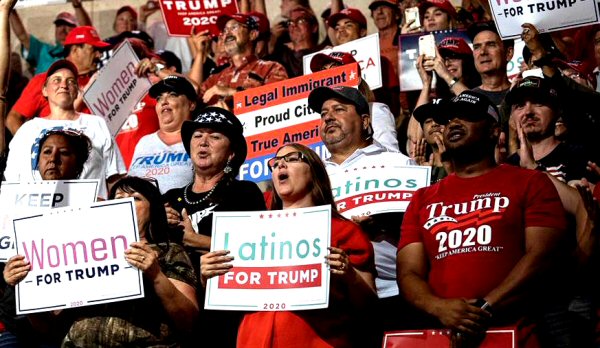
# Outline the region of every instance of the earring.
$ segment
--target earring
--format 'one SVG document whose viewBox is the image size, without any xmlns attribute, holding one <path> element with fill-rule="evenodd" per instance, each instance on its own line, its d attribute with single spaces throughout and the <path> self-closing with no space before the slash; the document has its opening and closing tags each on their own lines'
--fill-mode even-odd
<svg viewBox="0 0 600 348">
<path fill-rule="evenodd" d="M 233 169 L 230 165 L 231 161 L 229 158 L 224 169 L 223 170 L 224 173 L 227 174 L 231 173 L 233 170 Z"/>
</svg>

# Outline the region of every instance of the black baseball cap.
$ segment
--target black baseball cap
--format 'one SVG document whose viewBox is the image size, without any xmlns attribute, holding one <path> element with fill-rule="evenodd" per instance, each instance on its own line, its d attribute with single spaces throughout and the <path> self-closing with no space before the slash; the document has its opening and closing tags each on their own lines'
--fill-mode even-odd
<svg viewBox="0 0 600 348">
<path fill-rule="evenodd" d="M 315 89 L 309 94 L 308 101 L 308 105 L 314 112 L 319 113 L 321 112 L 322 106 L 328 99 L 340 99 L 353 104 L 356 108 L 358 115 L 369 114 L 370 116 L 369 105 L 364 95 L 355 88 L 343 86 L 337 86 L 335 87 L 320 87 Z"/>
<path fill-rule="evenodd" d="M 448 102 L 440 105 L 440 112 L 436 112 L 433 116 L 434 121 L 439 124 L 443 125 L 447 124 L 452 118 L 456 117 L 470 121 L 479 121 L 489 117 L 496 123 L 500 122 L 499 113 L 497 107 L 491 102 L 489 98 L 482 94 L 471 91 L 465 91 L 453 98 Z"/>
<path fill-rule="evenodd" d="M 179 94 L 184 95 L 190 100 L 195 102 L 198 98 L 198 95 L 192 84 L 185 78 L 181 76 L 175 75 L 171 75 L 166 77 L 162 80 L 151 87 L 149 91 L 149 95 L 154 99 L 158 98 L 162 93 L 167 92 L 174 92 Z"/>
<path fill-rule="evenodd" d="M 514 87 L 509 92 L 505 98 L 506 103 L 510 106 L 528 100 L 533 100 L 544 105 L 556 105 L 559 101 L 559 95 L 550 80 L 534 76 L 530 76 L 522 80 Z"/>
<path fill-rule="evenodd" d="M 429 118 L 435 118 L 436 115 L 439 115 L 445 112 L 444 106 L 448 103 L 448 99 L 436 98 L 430 102 L 422 105 L 416 108 L 413 112 L 413 117 L 423 126 L 424 122 Z"/>
</svg>

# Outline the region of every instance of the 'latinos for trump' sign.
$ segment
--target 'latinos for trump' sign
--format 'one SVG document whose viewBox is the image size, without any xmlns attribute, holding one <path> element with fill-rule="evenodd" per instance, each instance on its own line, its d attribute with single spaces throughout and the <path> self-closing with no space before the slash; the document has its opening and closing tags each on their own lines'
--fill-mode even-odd
<svg viewBox="0 0 600 348">
<path fill-rule="evenodd" d="M 431 167 L 427 166 L 408 166 L 404 163 L 397 162 L 401 155 L 397 153 L 384 153 L 377 156 L 373 156 L 373 160 L 364 160 L 354 166 L 329 174 L 334 198 L 339 212 L 348 219 L 354 216 L 368 216 L 374 214 L 390 212 L 404 212 L 417 189 L 430 185 Z"/>
<path fill-rule="evenodd" d="M 234 259 L 229 273 L 209 279 L 206 290 L 205 309 L 259 311 L 305 310 L 328 307 L 330 274 L 324 261 L 331 239 L 331 206 L 316 207 L 275 211 L 241 212 L 215 212 L 213 218 L 211 250 L 229 250 Z"/>
<path fill-rule="evenodd" d="M 139 241 L 134 199 L 130 198 L 96 203 L 88 207 L 56 209 L 40 214 L 13 220 L 17 253 L 24 256 L 30 262 L 31 268 L 29 274 L 16 286 L 16 306 L 17 314 L 24 314 L 100 304 L 144 297 L 142 272 L 128 264 L 125 259 L 124 252 L 132 242 Z"/>
</svg>

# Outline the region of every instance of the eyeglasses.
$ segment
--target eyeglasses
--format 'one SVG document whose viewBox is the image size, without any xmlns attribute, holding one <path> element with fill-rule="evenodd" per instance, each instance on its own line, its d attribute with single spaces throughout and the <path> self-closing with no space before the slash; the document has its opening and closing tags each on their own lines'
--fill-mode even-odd
<svg viewBox="0 0 600 348">
<path fill-rule="evenodd" d="M 287 25 L 288 27 L 295 26 L 300 26 L 300 25 L 309 23 L 309 20 L 306 18 L 302 17 L 295 20 L 291 20 L 291 19 L 287 21 Z"/>
<path fill-rule="evenodd" d="M 226 35 L 228 33 L 235 33 L 239 32 L 240 28 L 245 27 L 247 26 L 237 23 L 227 27 L 226 25 L 223 29 L 221 33 L 222 35 Z"/>
<path fill-rule="evenodd" d="M 291 152 L 283 156 L 277 156 L 272 158 L 268 160 L 267 164 L 270 170 L 272 171 L 279 166 L 282 160 L 286 163 L 294 163 L 303 162 L 305 158 L 303 154 L 300 152 Z"/>
</svg>

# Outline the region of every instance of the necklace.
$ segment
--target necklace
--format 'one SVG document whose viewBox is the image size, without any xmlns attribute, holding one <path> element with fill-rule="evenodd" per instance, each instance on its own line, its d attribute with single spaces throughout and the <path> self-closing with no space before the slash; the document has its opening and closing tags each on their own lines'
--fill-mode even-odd
<svg viewBox="0 0 600 348">
<path fill-rule="evenodd" d="M 185 188 L 184 191 L 184 199 L 187 204 L 192 205 L 197 205 L 207 200 L 213 193 L 220 182 L 219 180 L 206 194 L 204 197 L 198 200 L 193 202 L 188 199 L 187 193 L 193 183 L 188 184 Z"/>
</svg>

